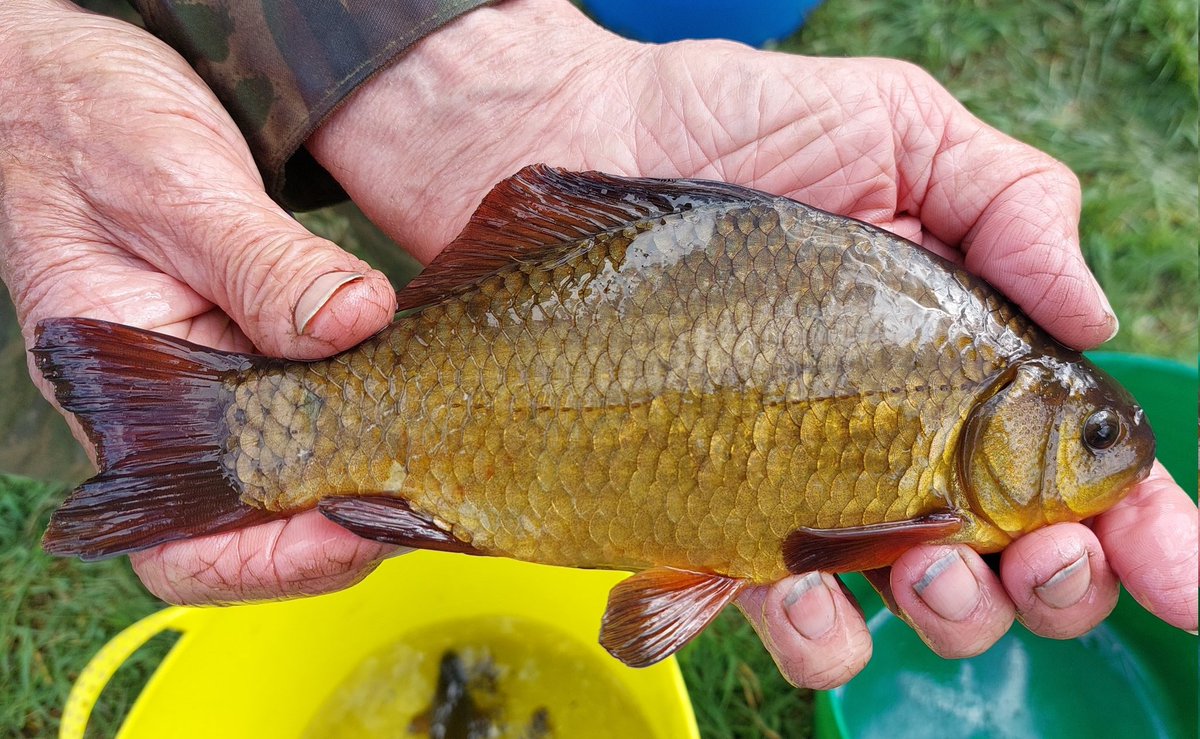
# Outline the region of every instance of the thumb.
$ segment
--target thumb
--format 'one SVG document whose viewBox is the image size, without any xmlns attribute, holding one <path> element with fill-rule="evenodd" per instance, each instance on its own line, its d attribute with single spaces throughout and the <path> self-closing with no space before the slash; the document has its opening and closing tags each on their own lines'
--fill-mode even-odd
<svg viewBox="0 0 1200 739">
<path fill-rule="evenodd" d="M 1197 628 L 1197 506 L 1174 481 L 1164 466 L 1156 462 L 1147 478 L 1138 484 L 1127 497 L 1111 509 L 1096 518 L 1094 529 L 1115 571 L 1130 595 L 1152 613 L 1176 627 L 1194 632 Z"/>
<path fill-rule="evenodd" d="M 1079 349 L 1103 343 L 1116 333 L 1118 323 L 1115 313 L 1084 260 L 1079 241 L 1080 185 L 1074 174 L 1061 162 L 996 130 L 974 116 L 923 70 L 905 64 L 884 66 L 892 72 L 883 75 L 900 148 L 896 153 L 902 196 L 900 208 L 919 215 L 925 229 L 944 244 L 958 245 L 964 254 L 966 268 L 998 288 L 1059 341 Z"/>
<path fill-rule="evenodd" d="M 299 359 L 319 359 L 354 346 L 385 327 L 393 317 L 396 304 L 394 288 L 383 274 L 329 241 L 311 233 L 263 194 L 253 193 L 218 201 L 206 198 L 200 205 L 190 206 L 182 221 L 203 226 L 174 232 L 176 253 L 163 253 L 176 275 L 230 316 L 259 350 L 267 355 Z"/>
<path fill-rule="evenodd" d="M 1080 184 L 1068 168 L 1048 156 L 990 130 L 980 129 L 966 145 L 944 152 L 934 164 L 934 176 L 942 177 L 937 186 L 930 188 L 922 216 L 934 234 L 948 243 L 961 243 L 967 268 L 1004 292 L 1031 317 L 1063 343 L 1078 348 L 1089 348 L 1110 339 L 1117 332 L 1118 320 L 1103 291 L 1084 261 L 1079 240 Z"/>
</svg>

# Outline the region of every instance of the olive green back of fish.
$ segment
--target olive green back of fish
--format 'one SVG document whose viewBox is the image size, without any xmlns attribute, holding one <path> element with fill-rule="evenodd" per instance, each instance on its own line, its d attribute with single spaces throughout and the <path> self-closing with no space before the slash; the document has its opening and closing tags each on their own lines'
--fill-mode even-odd
<svg viewBox="0 0 1200 739">
<path fill-rule="evenodd" d="M 798 527 L 829 529 L 905 520 L 962 505 L 953 474 L 953 446 L 963 418 L 992 380 L 1035 340 L 1026 321 L 976 282 L 899 238 L 786 199 L 723 199 L 640 220 L 529 256 L 402 320 L 380 337 L 328 363 L 298 367 L 239 388 L 231 417 L 250 407 L 251 418 L 228 452 L 251 498 L 279 508 L 301 507 L 326 494 L 396 494 L 479 551 L 556 564 L 637 569 L 658 565 L 698 568 L 765 583 L 786 573 L 780 545 Z"/>
</svg>

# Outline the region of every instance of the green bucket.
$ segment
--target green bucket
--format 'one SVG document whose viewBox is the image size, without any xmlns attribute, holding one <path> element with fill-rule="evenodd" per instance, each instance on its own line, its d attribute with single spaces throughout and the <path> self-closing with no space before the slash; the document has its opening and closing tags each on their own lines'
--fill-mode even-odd
<svg viewBox="0 0 1200 739">
<path fill-rule="evenodd" d="M 1017 624 L 989 651 L 971 659 L 945 660 L 934 655 L 907 626 L 885 609 L 865 579 L 855 575 L 846 581 L 864 607 L 875 646 L 874 656 L 863 672 L 844 687 L 816 694 L 816 735 L 821 738 L 932 737 L 982 739 L 986 737 L 1090 737 L 1103 736 L 1179 738 L 1197 736 L 1198 659 L 1197 638 L 1157 620 L 1124 592 L 1113 614 L 1092 632 L 1078 639 L 1059 641 L 1037 637 Z M 1130 390 L 1142 404 L 1157 435 L 1158 456 L 1179 483 L 1195 498 L 1197 481 L 1197 369 L 1177 362 L 1134 355 L 1095 353 L 1089 356 Z"/>
</svg>

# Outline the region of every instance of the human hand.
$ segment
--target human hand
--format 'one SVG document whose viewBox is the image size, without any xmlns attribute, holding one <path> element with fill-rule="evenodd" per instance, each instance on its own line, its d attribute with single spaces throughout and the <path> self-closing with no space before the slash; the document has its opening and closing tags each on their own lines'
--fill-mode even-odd
<svg viewBox="0 0 1200 739">
<path fill-rule="evenodd" d="M 596 28 L 563 2 L 515 0 L 471 13 L 432 37 L 353 96 L 309 142 L 309 148 L 374 220 L 426 263 L 457 234 L 491 185 L 531 162 L 639 176 L 711 178 L 752 186 L 875 223 L 961 263 L 1002 290 L 1058 339 L 1077 348 L 1099 344 L 1116 332 L 1116 319 L 1081 256 L 1078 241 L 1079 183 L 1061 163 L 980 123 L 927 74 L 908 64 L 881 59 L 816 59 L 760 52 L 720 41 L 647 46 L 620 40 Z M 887 599 L 940 655 L 961 658 L 983 652 L 1007 630 L 1016 615 L 1036 633 L 1060 639 L 1083 634 L 1107 616 L 1116 603 L 1119 579 L 1145 607 L 1179 628 L 1196 629 L 1196 507 L 1159 466 L 1126 500 L 1088 525 L 1059 524 L 1024 537 L 1005 551 L 999 577 L 972 550 L 962 546 L 921 546 L 908 551 L 889 570 L 870 574 Z M 825 689 L 845 682 L 868 662 L 872 645 L 861 616 L 831 576 L 810 575 L 751 590 L 739 602 L 787 677 L 798 685 Z"/>
<path fill-rule="evenodd" d="M 11 1 L 0 7 L 0 194 L 0 274 L 12 297 L 28 347 L 38 320 L 55 316 L 89 316 L 152 329 L 213 347 L 301 358 L 324 357 L 358 343 L 391 321 L 395 292 L 383 275 L 302 228 L 267 197 L 243 138 L 211 93 L 174 51 L 132 26 L 78 10 L 67 3 Z M 153 593 L 175 602 L 242 599 L 335 589 L 357 580 L 391 548 L 358 538 L 314 512 L 236 532 L 212 536 L 134 555 L 133 564 Z M 53 395 L 31 365 L 31 373 L 49 399 Z"/>
</svg>

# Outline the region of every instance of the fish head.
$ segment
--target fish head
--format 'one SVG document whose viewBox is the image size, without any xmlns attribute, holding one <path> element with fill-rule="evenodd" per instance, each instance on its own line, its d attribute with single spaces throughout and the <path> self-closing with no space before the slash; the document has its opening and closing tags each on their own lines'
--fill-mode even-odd
<svg viewBox="0 0 1200 739">
<path fill-rule="evenodd" d="M 1062 358 L 1046 356 L 1022 360 L 1002 374 L 968 416 L 959 446 L 958 475 L 974 511 L 1012 538 L 1047 524 L 1085 519 L 1110 508 L 1149 473 L 1155 454 L 1155 438 L 1141 407 L 1120 384 L 1079 354 Z"/>
</svg>

